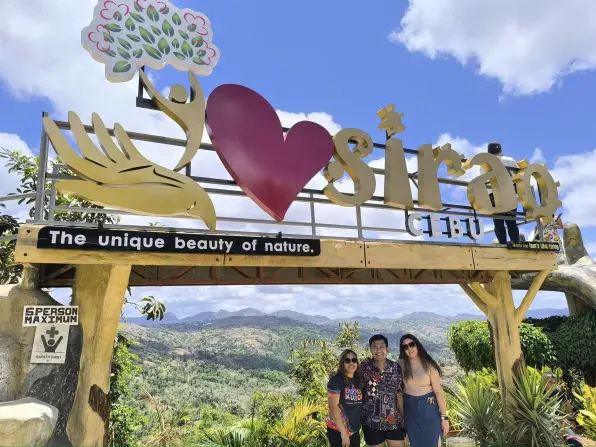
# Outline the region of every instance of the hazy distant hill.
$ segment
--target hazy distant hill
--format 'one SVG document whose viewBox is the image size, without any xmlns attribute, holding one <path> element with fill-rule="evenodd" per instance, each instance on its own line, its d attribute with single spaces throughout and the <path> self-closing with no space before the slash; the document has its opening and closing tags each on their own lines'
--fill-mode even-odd
<svg viewBox="0 0 596 447">
<path fill-rule="evenodd" d="M 362 324 L 383 327 L 392 322 L 404 320 L 409 321 L 418 321 L 425 325 L 438 320 L 451 323 L 462 320 L 485 319 L 481 314 L 459 314 L 455 316 L 444 316 L 430 312 L 415 312 L 396 319 L 382 319 L 375 317 L 357 316 L 339 319 L 332 319 L 325 316 L 304 314 L 289 310 L 282 310 L 268 314 L 253 308 L 248 308 L 237 311 L 227 311 L 223 310 L 203 312 L 187 317 L 179 319 L 176 315 L 167 311 L 162 321 L 147 320 L 143 317 L 127 318 L 122 322 L 144 326 L 156 326 L 197 322 L 210 322 L 235 317 L 261 317 L 259 316 L 286 318 L 291 320 L 319 325 L 331 325 L 335 326 L 342 321 L 358 321 Z M 528 311 L 527 317 L 538 318 L 545 318 L 551 316 L 563 316 L 568 315 L 568 309 L 537 309 Z"/>
</svg>

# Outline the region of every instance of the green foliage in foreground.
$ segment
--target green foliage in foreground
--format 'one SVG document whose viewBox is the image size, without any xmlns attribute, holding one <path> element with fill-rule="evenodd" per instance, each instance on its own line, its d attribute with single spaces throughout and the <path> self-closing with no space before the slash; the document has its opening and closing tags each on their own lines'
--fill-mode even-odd
<svg viewBox="0 0 596 447">
<path fill-rule="evenodd" d="M 462 321 L 451 326 L 448 335 L 449 345 L 454 352 L 458 364 L 467 372 L 480 370 L 484 368 L 495 368 L 495 363 L 488 325 L 486 321 L 474 321 Z M 520 326 L 520 340 L 526 364 L 540 368 L 547 366 L 555 366 L 557 362 L 552 342 L 541 329 L 523 322 Z"/>
<path fill-rule="evenodd" d="M 448 398 L 451 413 L 464 433 L 472 438 L 482 447 L 502 446 L 507 447 L 527 446 L 536 447 L 560 447 L 563 443 L 561 428 L 563 417 L 559 410 L 560 402 L 554 388 L 547 391 L 545 386 L 548 379 L 543 376 L 542 372 L 531 368 L 524 368 L 515 376 L 515 387 L 505 404 L 502 400 L 496 382 L 496 374 L 491 378 L 486 372 L 470 374 L 459 382 Z"/>
<path fill-rule="evenodd" d="M 558 359 L 563 369 L 575 369 L 579 371 L 584 375 L 586 383 L 593 387 L 596 386 L 596 309 L 591 308 L 587 308 L 578 315 L 569 317 L 559 326 L 552 336 L 553 343 L 555 347 Z"/>
<path fill-rule="evenodd" d="M 583 385 L 581 394 L 577 393 L 575 395 L 580 401 L 583 407 L 580 411 L 577 417 L 577 420 L 580 425 L 585 431 L 585 435 L 591 439 L 596 440 L 596 388 L 591 388 L 587 385 Z"/>
<path fill-rule="evenodd" d="M 109 446 L 133 446 L 137 444 L 135 440 L 134 433 L 139 431 L 146 421 L 139 409 L 131 403 L 133 393 L 130 384 L 132 380 L 142 369 L 137 363 L 138 357 L 128 350 L 135 342 L 125 337 L 122 333 L 118 333 L 114 349 L 110 385 L 110 397 L 112 401 L 109 430 Z"/>
</svg>

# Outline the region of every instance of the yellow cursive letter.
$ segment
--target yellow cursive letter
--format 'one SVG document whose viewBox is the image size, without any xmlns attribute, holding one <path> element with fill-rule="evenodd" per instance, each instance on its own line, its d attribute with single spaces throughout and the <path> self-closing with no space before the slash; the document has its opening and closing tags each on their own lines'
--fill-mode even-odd
<svg viewBox="0 0 596 447">
<path fill-rule="evenodd" d="M 384 204 L 394 207 L 405 209 L 410 209 L 414 207 L 403 146 L 402 140 L 390 138 L 386 142 L 385 169 L 384 196 Z"/>
<path fill-rule="evenodd" d="M 463 167 L 467 170 L 476 165 L 480 165 L 486 172 L 476 177 L 468 184 L 467 191 L 467 196 L 471 206 L 476 210 L 488 214 L 495 214 L 510 211 L 517 208 L 517 199 L 513 185 L 513 181 L 507 170 L 499 158 L 495 155 L 488 153 L 479 153 L 465 163 Z M 487 185 L 489 182 L 494 196 L 494 206 L 491 202 Z"/>
<path fill-rule="evenodd" d="M 554 180 L 544 164 L 529 164 L 527 160 L 523 160 L 518 163 L 521 171 L 513 176 L 513 181 L 516 183 L 519 197 L 526 212 L 527 219 L 531 219 L 544 218 L 546 223 L 551 221 L 555 212 L 562 204 L 559 198 L 558 189 L 559 183 Z M 533 176 L 536 180 L 541 204 L 538 204 L 531 188 L 531 180 Z"/>
<path fill-rule="evenodd" d="M 425 144 L 419 147 L 418 156 L 418 165 L 419 175 L 418 194 L 419 206 L 433 210 L 438 210 L 443 207 L 440 192 L 438 178 L 438 168 L 443 161 L 447 167 L 449 175 L 460 176 L 466 172 L 462 169 L 461 155 L 451 148 L 449 143 L 441 147 L 433 149 L 431 144 Z"/>
<path fill-rule="evenodd" d="M 373 143 L 369 135 L 359 129 L 347 128 L 337 133 L 334 137 L 335 150 L 334 155 L 334 161 L 330 162 L 324 170 L 324 177 L 329 182 L 322 192 L 334 203 L 344 206 L 356 206 L 367 201 L 373 196 L 376 184 L 373 169 L 360 159 L 372 153 Z M 354 183 L 354 195 L 339 192 L 333 182 L 339 180 L 343 175 L 346 171 Z M 357 143 L 354 152 L 350 150 L 349 142 Z"/>
</svg>

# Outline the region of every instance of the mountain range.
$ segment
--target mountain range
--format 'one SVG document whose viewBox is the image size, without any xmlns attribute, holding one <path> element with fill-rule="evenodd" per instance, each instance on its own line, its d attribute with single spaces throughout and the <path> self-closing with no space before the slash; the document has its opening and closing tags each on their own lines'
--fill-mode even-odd
<svg viewBox="0 0 596 447">
<path fill-rule="evenodd" d="M 353 316 L 348 318 L 332 319 L 328 317 L 319 315 L 309 315 L 290 310 L 282 310 L 270 313 L 266 313 L 254 308 L 247 308 L 236 311 L 230 311 L 222 310 L 201 312 L 191 316 L 180 318 L 171 312 L 166 312 L 163 319 L 156 321 L 148 320 L 144 317 L 130 317 L 122 319 L 123 323 L 145 326 L 155 326 L 194 323 L 208 323 L 218 320 L 241 317 L 270 317 L 290 320 L 323 326 L 334 325 L 346 321 L 357 321 L 361 323 L 376 324 L 395 320 L 366 316 Z M 416 320 L 427 322 L 438 317 L 455 322 L 465 320 L 485 319 L 483 315 L 477 314 L 460 314 L 453 316 L 445 316 L 430 312 L 416 312 L 399 317 L 399 319 Z M 552 316 L 568 316 L 568 309 L 531 309 L 525 317 L 532 318 L 546 318 Z"/>
</svg>

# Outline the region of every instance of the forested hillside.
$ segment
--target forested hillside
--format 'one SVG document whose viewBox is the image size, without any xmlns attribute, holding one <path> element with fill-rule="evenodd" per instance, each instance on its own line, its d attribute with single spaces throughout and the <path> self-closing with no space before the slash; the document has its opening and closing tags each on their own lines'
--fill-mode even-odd
<svg viewBox="0 0 596 447">
<path fill-rule="evenodd" d="M 121 333 L 135 343 L 131 348 L 141 369 L 130 378 L 131 394 L 127 403 L 142 414 L 136 437 L 154 436 L 159 427 L 189 425 L 203 428 L 211 424 L 251 417 L 256 403 L 255 396 L 296 396 L 297 385 L 290 374 L 292 350 L 301 348 L 305 340 L 327 341 L 331 346 L 341 328 L 342 321 L 316 316 L 310 316 L 288 311 L 266 314 L 249 308 L 239 312 L 207 312 L 183 319 L 171 314 L 158 323 L 140 319 L 124 320 Z M 452 324 L 465 319 L 479 318 L 472 315 L 448 317 L 430 313 L 414 313 L 396 319 L 358 318 L 361 346 L 366 353 L 366 341 L 374 332 L 387 335 L 394 357 L 401 336 L 408 332 L 415 334 L 443 367 L 445 373 L 444 380 L 448 383 L 460 372 L 447 342 L 447 331 Z"/>
</svg>

